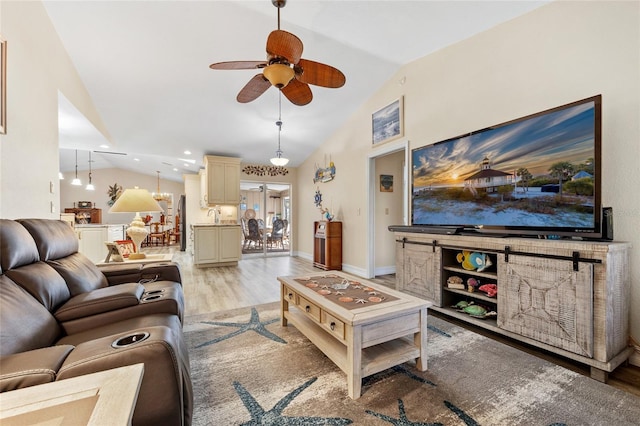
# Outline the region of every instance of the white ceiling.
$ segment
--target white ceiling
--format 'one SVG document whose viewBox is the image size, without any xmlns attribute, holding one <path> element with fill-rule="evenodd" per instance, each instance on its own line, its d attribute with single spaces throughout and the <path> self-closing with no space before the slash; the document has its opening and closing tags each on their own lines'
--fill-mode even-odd
<svg viewBox="0 0 640 426">
<path fill-rule="evenodd" d="M 61 171 L 73 171 L 75 164 L 75 149 L 86 151 L 78 153 L 78 170 L 88 170 L 88 150 L 119 152 L 127 155 L 92 154 L 92 169 L 115 167 L 154 175 L 158 169 L 163 178 L 180 181 L 183 173 L 197 172 L 204 154 L 239 156 L 247 163 L 266 164 L 277 148 L 278 91 L 272 87 L 254 102 L 242 105 L 235 100 L 237 93 L 258 71 L 254 70 L 215 71 L 208 68 L 211 63 L 235 60 L 262 60 L 266 58 L 265 46 L 268 33 L 277 28 L 277 10 L 269 0 L 201 1 L 45 1 L 44 5 L 96 107 L 109 133 L 103 136 L 61 95 L 59 104 L 60 122 Z M 325 63 L 340 69 L 346 76 L 346 85 L 336 90 L 311 86 L 314 98 L 309 105 L 298 107 L 282 98 L 282 148 L 292 167 L 298 166 L 364 102 L 403 65 L 538 7 L 548 1 L 364 1 L 332 1 L 290 0 L 281 11 L 281 28 L 297 35 L 304 43 L 303 58 Z"/>
</svg>

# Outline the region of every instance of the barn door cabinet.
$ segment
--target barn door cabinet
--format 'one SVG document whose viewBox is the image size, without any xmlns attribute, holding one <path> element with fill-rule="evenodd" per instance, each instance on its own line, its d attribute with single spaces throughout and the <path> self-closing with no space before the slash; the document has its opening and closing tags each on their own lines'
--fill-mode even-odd
<svg viewBox="0 0 640 426">
<path fill-rule="evenodd" d="M 628 347 L 630 302 L 629 244 L 624 242 L 609 242 L 515 238 L 501 238 L 461 235 L 447 235 L 410 232 L 411 227 L 393 227 L 396 243 L 396 289 L 427 299 L 435 304 L 430 309 L 591 366 L 591 377 L 605 382 L 609 373 L 628 358 L 633 350 Z M 486 256 L 490 265 L 480 271 L 460 264 L 465 255 L 476 252 Z M 474 317 L 454 307 L 459 301 L 482 306 L 492 313 L 486 316 Z M 478 284 L 494 284 L 498 292 L 492 297 L 476 288 L 471 293 L 467 284 L 470 278 Z M 456 281 L 462 281 L 465 288 L 453 288 Z"/>
</svg>

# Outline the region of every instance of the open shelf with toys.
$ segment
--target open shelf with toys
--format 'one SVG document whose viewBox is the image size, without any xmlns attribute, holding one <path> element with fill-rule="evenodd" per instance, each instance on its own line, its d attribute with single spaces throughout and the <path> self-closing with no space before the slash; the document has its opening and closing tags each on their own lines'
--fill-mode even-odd
<svg viewBox="0 0 640 426">
<path fill-rule="evenodd" d="M 489 320 L 495 323 L 497 315 L 497 254 L 493 252 L 463 250 L 456 248 L 442 247 L 442 272 L 441 276 L 442 300 L 442 306 L 467 315 L 472 318 L 482 320 Z"/>
</svg>

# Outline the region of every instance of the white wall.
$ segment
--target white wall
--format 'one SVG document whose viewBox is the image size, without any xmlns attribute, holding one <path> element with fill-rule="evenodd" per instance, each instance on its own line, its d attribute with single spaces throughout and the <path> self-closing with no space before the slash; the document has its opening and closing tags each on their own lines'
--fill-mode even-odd
<svg viewBox="0 0 640 426">
<path fill-rule="evenodd" d="M 108 134 L 86 90 L 56 33 L 41 2 L 0 1 L 2 35 L 7 41 L 7 134 L 0 136 L 0 217 L 7 218 L 34 217 L 57 218 L 60 211 L 58 177 L 58 91 L 62 92 L 94 125 L 108 140 Z M 54 186 L 50 192 L 50 181 Z"/>
<path fill-rule="evenodd" d="M 636 196 L 640 181 L 640 53 L 640 2 L 571 2 L 559 1 L 550 4 L 404 66 L 299 168 L 299 190 L 304 200 L 300 208 L 300 230 L 310 229 L 319 216 L 311 201 L 317 187 L 321 190 L 326 200 L 331 198 L 339 219 L 343 221 L 343 263 L 353 270 L 366 270 L 367 223 L 365 214 L 367 185 L 366 178 L 367 155 L 375 150 L 371 145 L 371 113 L 404 95 L 405 137 L 409 140 L 411 149 L 598 94 L 603 95 L 602 160 L 603 205 L 613 207 L 616 239 L 632 242 L 631 264 L 632 306 L 640 306 L 640 197 Z M 316 185 L 311 182 L 315 163 L 321 164 L 329 154 L 334 161 L 337 171 L 334 181 Z M 299 252 L 313 253 L 312 232 L 301 232 L 299 236 Z M 640 341 L 640 311 L 631 309 L 631 333 Z"/>
</svg>

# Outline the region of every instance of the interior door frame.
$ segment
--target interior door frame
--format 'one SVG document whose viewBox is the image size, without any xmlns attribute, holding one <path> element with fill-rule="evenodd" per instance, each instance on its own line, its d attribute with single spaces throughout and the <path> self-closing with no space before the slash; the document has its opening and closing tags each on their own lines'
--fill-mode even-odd
<svg viewBox="0 0 640 426">
<path fill-rule="evenodd" d="M 366 170 L 366 177 L 368 184 L 367 198 L 368 224 L 368 230 L 366 240 L 366 246 L 368 249 L 366 267 L 366 278 L 371 278 L 375 277 L 375 213 L 375 201 L 377 188 L 375 164 L 375 160 L 380 157 L 400 151 L 404 151 L 404 158 L 405 164 L 402 182 L 403 200 L 403 226 L 408 224 L 410 188 L 409 182 L 410 170 L 409 166 L 410 160 L 409 139 L 401 139 L 377 147 L 368 154 Z"/>
</svg>

